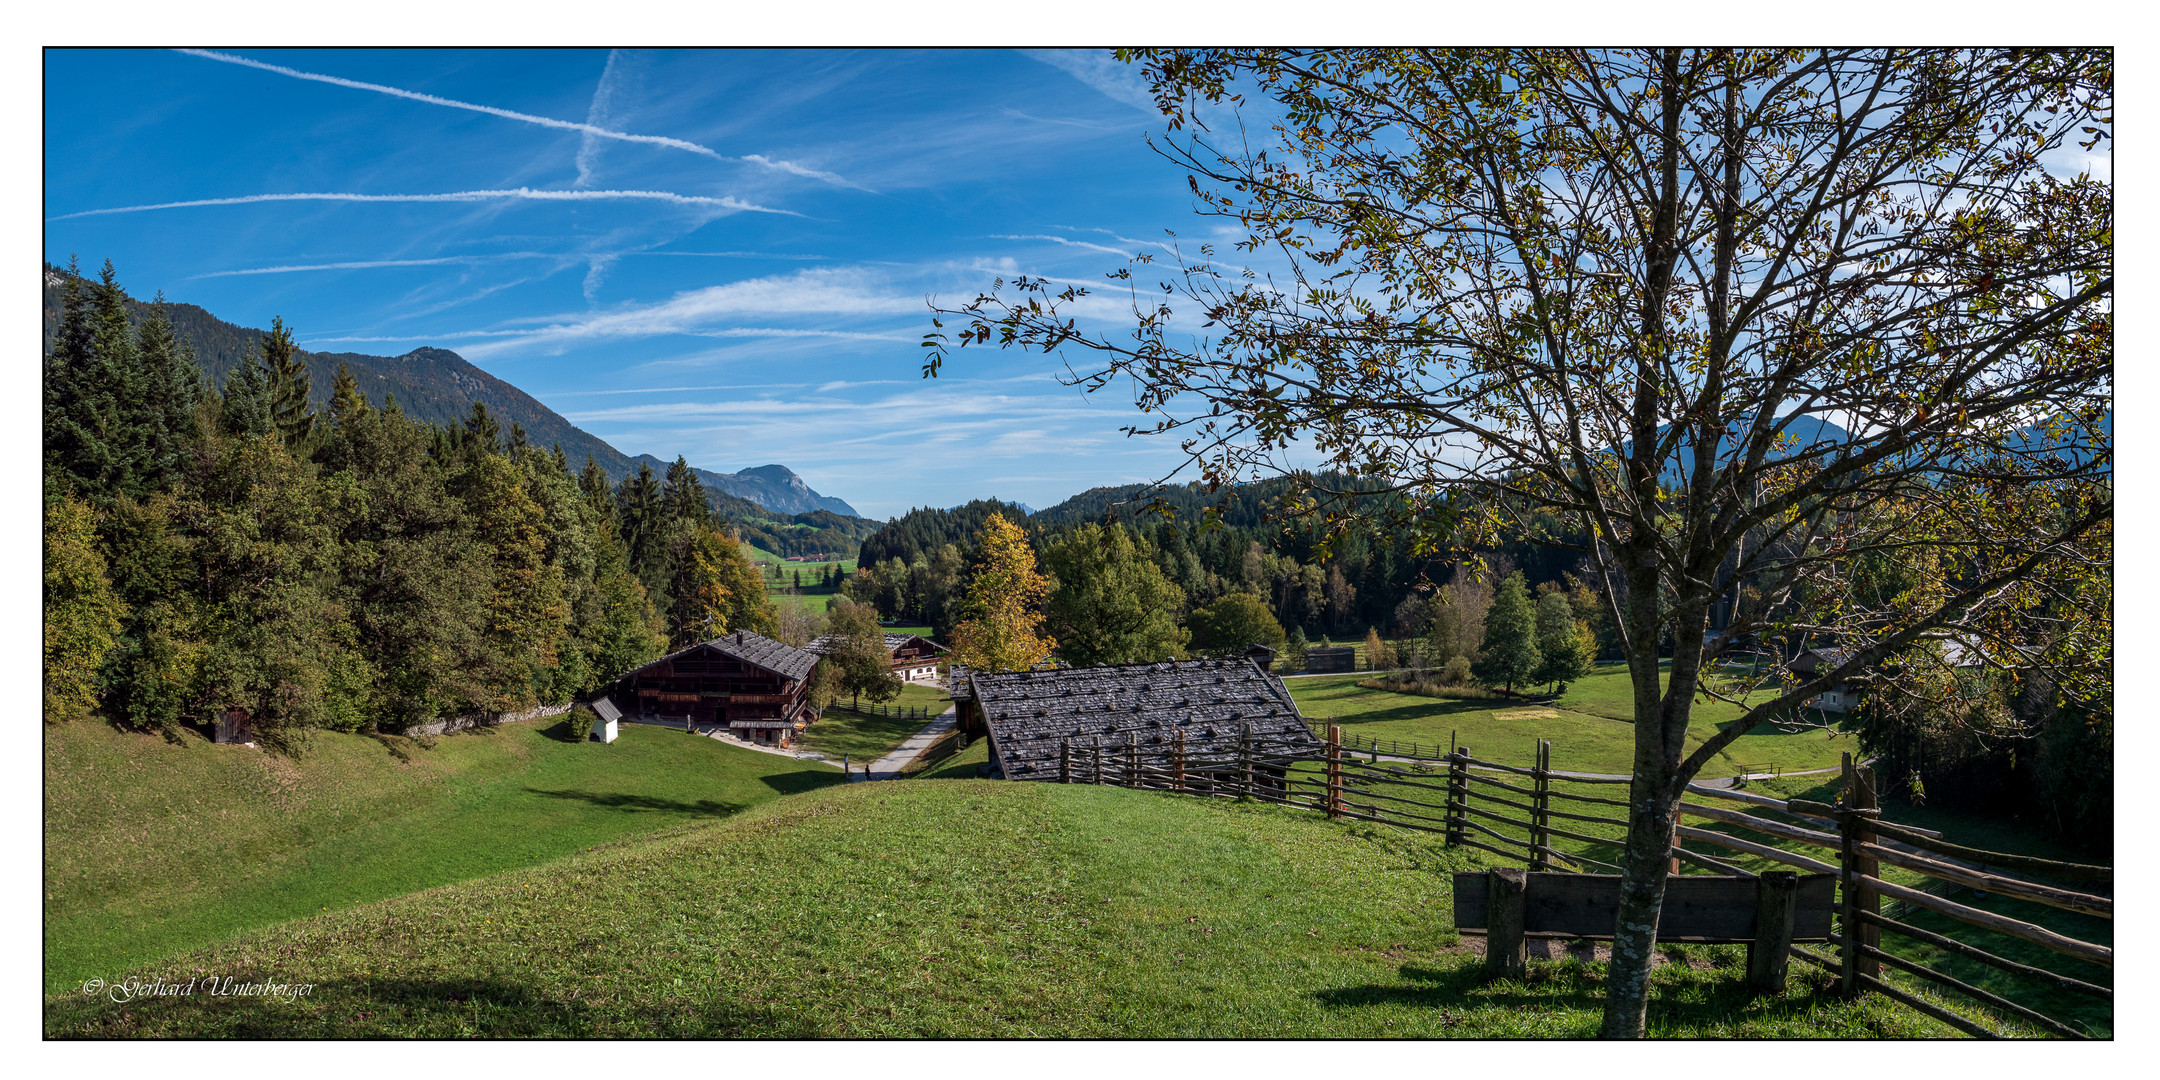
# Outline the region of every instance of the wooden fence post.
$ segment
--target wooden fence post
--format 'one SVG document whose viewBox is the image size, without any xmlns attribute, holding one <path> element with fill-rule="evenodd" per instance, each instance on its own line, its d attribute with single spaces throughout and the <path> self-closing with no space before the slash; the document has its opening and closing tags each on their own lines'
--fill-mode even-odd
<svg viewBox="0 0 2160 1080">
<path fill-rule="evenodd" d="M 1059 782 L 1065 784 L 1071 784 L 1071 749 L 1068 739 L 1061 739 Z"/>
<path fill-rule="evenodd" d="M 1527 946 L 1525 932 L 1527 872 L 1520 869 L 1495 869 L 1488 871 L 1487 906 L 1487 949 L 1484 973 L 1488 979 L 1521 978 L 1527 971 Z"/>
<path fill-rule="evenodd" d="M 1173 732 L 1173 746 L 1172 778 L 1174 790 L 1181 792 L 1186 791 L 1185 774 L 1185 743 L 1184 730 L 1180 728 Z"/>
<path fill-rule="evenodd" d="M 1466 838 L 1467 830 L 1462 824 L 1467 818 L 1468 790 L 1467 767 L 1467 749 L 1453 745 L 1452 734 L 1447 786 L 1446 845 L 1460 846 Z"/>
<path fill-rule="evenodd" d="M 1091 742 L 1091 765 L 1090 780 L 1091 784 L 1101 786 L 1104 782 L 1101 747 L 1101 740 L 1099 736 Z"/>
<path fill-rule="evenodd" d="M 1854 796 L 1850 802 L 1856 811 L 1877 811 L 1879 806 L 1872 768 L 1855 766 L 1852 771 Z M 1878 891 L 1862 883 L 1856 892 L 1858 910 L 1869 915 L 1880 915 L 1881 902 Z M 1861 921 L 1857 927 L 1857 942 L 1870 948 L 1880 949 L 1880 928 L 1872 922 Z M 1879 840 L 1871 827 L 1873 815 L 1864 813 L 1857 816 L 1855 837 L 1859 843 L 1872 844 Z M 1873 856 L 1859 853 L 1856 862 L 1857 874 L 1880 878 L 1880 862 Z M 1865 976 L 1880 978 L 1880 962 L 1873 957 L 1864 954 L 1859 957 L 1858 973 Z"/>
<path fill-rule="evenodd" d="M 1548 810 L 1549 806 L 1549 742 L 1539 739 L 1534 757 L 1533 782 L 1533 806 L 1530 835 L 1532 845 L 1530 868 L 1539 871 L 1549 871 L 1551 867 L 1546 850 L 1550 845 Z"/>
<path fill-rule="evenodd" d="M 1775 994 L 1783 991 L 1787 979 L 1788 957 L 1794 932 L 1798 874 L 1793 871 L 1766 871 L 1758 878 L 1754 934 L 1748 947 L 1747 984 L 1752 991 Z"/>
<path fill-rule="evenodd" d="M 1136 789 L 1142 787 L 1139 752 L 1139 740 L 1137 731 L 1130 732 L 1127 760 L 1127 787 Z"/>
<path fill-rule="evenodd" d="M 1862 977 L 1880 978 L 1880 963 L 1872 957 L 1863 955 L 1860 946 L 1865 944 L 1879 947 L 1879 927 L 1862 924 L 1860 912 L 1879 915 L 1879 893 L 1859 881 L 1861 875 L 1879 875 L 1878 860 L 1863 854 L 1861 846 L 1876 839 L 1868 821 L 1878 809 L 1871 770 L 1857 768 L 1849 751 L 1842 758 L 1845 792 L 1840 823 L 1841 993 L 1850 998 L 1863 992 Z"/>
<path fill-rule="evenodd" d="M 1326 773 L 1326 816 L 1331 819 L 1340 819 L 1342 809 L 1341 730 L 1338 725 L 1329 725 L 1326 747 L 1327 758 Z"/>
<path fill-rule="evenodd" d="M 1242 771 L 1242 796 L 1249 798 L 1253 796 L 1255 788 L 1253 755 L 1251 745 L 1251 723 L 1247 721 L 1241 724 L 1239 744 L 1239 753 Z"/>
</svg>

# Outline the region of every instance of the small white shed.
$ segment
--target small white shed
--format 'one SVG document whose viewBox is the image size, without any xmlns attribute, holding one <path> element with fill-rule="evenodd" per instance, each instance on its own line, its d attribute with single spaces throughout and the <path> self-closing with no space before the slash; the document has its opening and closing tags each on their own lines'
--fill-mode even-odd
<svg viewBox="0 0 2160 1080">
<path fill-rule="evenodd" d="M 610 699 L 603 695 L 593 701 L 592 706 L 596 719 L 590 736 L 592 740 L 604 743 L 613 743 L 618 738 L 621 715 Z"/>
</svg>

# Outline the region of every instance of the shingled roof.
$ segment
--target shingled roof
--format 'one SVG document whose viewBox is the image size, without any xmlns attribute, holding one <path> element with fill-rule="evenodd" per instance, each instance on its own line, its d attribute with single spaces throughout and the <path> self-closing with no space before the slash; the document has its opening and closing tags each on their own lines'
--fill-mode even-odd
<svg viewBox="0 0 2160 1080">
<path fill-rule="evenodd" d="M 654 665 L 680 657 L 700 649 L 709 648 L 724 655 L 795 680 L 806 678 L 818 662 L 819 656 L 811 651 L 794 647 L 750 631 L 734 631 L 717 638 L 701 642 L 673 652 L 625 673 L 625 678 Z"/>
<path fill-rule="evenodd" d="M 930 639 L 916 635 L 883 633 L 884 647 L 888 653 L 894 652 L 911 640 L 920 639 L 941 653 L 950 652 L 948 648 Z M 805 649 L 821 656 L 829 654 L 838 642 L 834 635 L 822 635 L 809 642 Z"/>
<path fill-rule="evenodd" d="M 953 697 L 971 697 L 980 703 L 1004 776 L 1017 780 L 1057 780 L 1061 746 L 1125 746 L 1136 734 L 1142 747 L 1153 753 L 1166 752 L 1175 732 L 1184 731 L 1186 754 L 1199 756 L 1235 753 L 1242 730 L 1272 741 L 1318 744 L 1282 683 L 1246 657 L 1003 673 L 956 671 Z"/>
</svg>

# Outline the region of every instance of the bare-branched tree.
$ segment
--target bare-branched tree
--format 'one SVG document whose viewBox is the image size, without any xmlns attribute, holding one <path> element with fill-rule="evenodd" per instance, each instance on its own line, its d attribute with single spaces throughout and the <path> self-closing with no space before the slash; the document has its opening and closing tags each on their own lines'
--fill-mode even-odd
<svg viewBox="0 0 2160 1080">
<path fill-rule="evenodd" d="M 1374 487 L 1438 540 L 1468 549 L 1517 538 L 1582 546 L 1621 638 L 1634 689 L 1634 778 L 1604 1034 L 1640 1036 L 1677 804 L 1690 781 L 1736 738 L 1894 657 L 2048 672 L 2058 691 L 2105 705 L 2111 644 L 2103 599 L 2111 564 L 2112 184 L 2064 164 L 2110 139 L 2113 58 L 2103 50 L 1645 50 L 1136 52 L 1169 125 L 1157 148 L 1189 171 L 1199 211 L 1235 223 L 1239 258 L 1226 265 L 1208 245 L 1108 275 L 1133 306 L 1131 333 L 1080 321 L 1088 290 L 1024 276 L 939 315 L 924 374 L 934 376 L 955 345 L 990 343 L 1086 356 L 1069 378 L 1093 391 L 1127 379 L 1149 420 L 1134 433 L 1172 435 L 1211 484 L 1297 471 L 1340 526 L 1376 505 Z M 1689 718 L 1723 649 L 1741 639 L 1806 643 L 1838 658 L 1743 701 L 1746 715 L 1690 749 Z M 1342 491 L 1285 462 L 1351 475 Z"/>
</svg>

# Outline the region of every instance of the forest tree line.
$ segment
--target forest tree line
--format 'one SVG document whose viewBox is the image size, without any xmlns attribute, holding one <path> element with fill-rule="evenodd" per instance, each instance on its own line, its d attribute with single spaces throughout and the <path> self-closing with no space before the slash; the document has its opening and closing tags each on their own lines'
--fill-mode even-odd
<svg viewBox="0 0 2160 1080">
<path fill-rule="evenodd" d="M 559 448 L 533 446 L 516 423 L 506 433 L 479 403 L 461 424 L 429 425 L 404 416 L 393 396 L 373 405 L 342 369 L 326 407 L 314 408 L 290 330 L 280 320 L 219 387 L 211 387 L 160 307 L 133 328 L 110 262 L 93 281 L 68 267 L 58 334 L 44 362 L 45 710 L 51 720 L 97 712 L 139 729 L 172 731 L 238 711 L 268 745 L 297 750 L 311 730 L 399 732 L 438 718 L 565 702 L 668 650 L 733 629 L 773 630 L 778 616 L 736 537 L 721 525 L 693 472 L 680 460 L 661 478 L 648 466 L 614 486 L 592 460 L 575 472 Z"/>
</svg>

